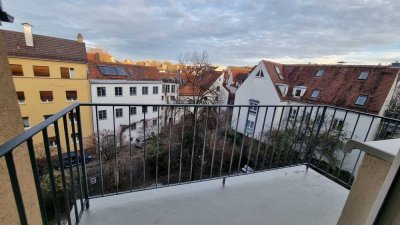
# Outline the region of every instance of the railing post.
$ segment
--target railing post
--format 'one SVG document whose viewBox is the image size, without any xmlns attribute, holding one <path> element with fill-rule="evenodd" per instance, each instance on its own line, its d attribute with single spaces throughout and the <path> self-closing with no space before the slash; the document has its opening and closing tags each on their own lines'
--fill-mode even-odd
<svg viewBox="0 0 400 225">
<path fill-rule="evenodd" d="M 84 150 L 83 145 L 83 138 L 81 121 L 80 106 L 77 106 L 76 110 L 77 124 L 78 132 L 79 144 L 80 152 L 82 163 L 82 170 L 84 182 L 83 181 L 84 188 L 84 192 L 86 204 L 86 208 L 88 209 L 90 205 L 89 206 L 88 188 L 87 179 L 86 166 L 86 162 Z"/>
</svg>

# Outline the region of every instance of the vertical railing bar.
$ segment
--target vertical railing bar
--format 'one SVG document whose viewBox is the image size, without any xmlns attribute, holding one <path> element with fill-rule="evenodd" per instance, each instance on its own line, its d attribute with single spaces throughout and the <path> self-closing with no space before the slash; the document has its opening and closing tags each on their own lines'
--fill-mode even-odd
<svg viewBox="0 0 400 225">
<path fill-rule="evenodd" d="M 231 175 L 232 163 L 233 163 L 234 153 L 236 142 L 237 133 L 239 120 L 240 118 L 241 106 L 239 106 L 239 108 L 236 124 L 234 139 L 233 141 L 232 148 L 230 163 L 229 171 L 229 175 Z"/>
<path fill-rule="evenodd" d="M 100 137 L 99 124 L 98 111 L 98 107 L 96 104 L 95 108 L 96 114 L 96 122 L 97 140 L 97 146 L 99 154 L 100 173 L 101 189 L 102 196 L 104 196 L 104 185 L 103 174 L 102 157 L 102 150 L 100 144 Z"/>
<path fill-rule="evenodd" d="M 82 131 L 81 118 L 80 107 L 79 105 L 76 109 L 77 121 L 77 126 L 79 135 L 78 135 L 82 161 L 82 170 L 84 182 L 84 191 L 86 203 L 86 207 L 88 210 L 89 206 L 88 185 L 87 181 L 86 164 L 85 153 L 83 145 L 83 135 Z"/>
<path fill-rule="evenodd" d="M 247 112 L 246 119 L 244 125 L 242 141 L 240 151 L 238 164 L 237 169 L 237 174 L 239 174 L 241 167 L 241 163 L 242 157 L 244 146 L 246 135 L 247 124 L 249 121 L 249 115 L 250 109 L 251 108 L 247 107 Z"/>
<path fill-rule="evenodd" d="M 46 159 L 49 176 L 50 183 L 50 187 L 52 192 L 53 201 L 53 206 L 55 210 L 57 224 L 60 225 L 61 225 L 60 211 L 58 203 L 57 193 L 56 189 L 54 173 L 52 164 L 48 138 L 47 127 L 42 130 L 44 146 L 45 150 Z"/>
<path fill-rule="evenodd" d="M 146 113 L 149 111 L 148 106 L 142 106 L 143 119 L 143 138 L 144 142 L 143 147 L 143 181 L 143 187 L 142 189 L 144 190 L 146 186 L 146 123 Z M 146 109 L 144 112 L 144 108 L 143 107 L 146 107 Z"/>
<path fill-rule="evenodd" d="M 387 132 L 390 121 L 387 119 L 383 119 L 387 121 L 387 123 L 385 127 L 385 129 L 383 133 L 384 136 L 381 137 L 385 140 L 387 137 Z"/>
<path fill-rule="evenodd" d="M 196 131 L 197 115 L 197 108 L 195 105 L 194 110 L 194 122 L 193 139 L 192 150 L 191 154 L 191 158 L 190 175 L 190 182 L 192 182 L 193 176 L 193 162 L 194 158 L 195 144 Z"/>
<path fill-rule="evenodd" d="M 334 121 L 337 109 L 335 107 L 334 112 L 335 113 L 333 113 L 331 121 L 326 135 L 327 136 L 327 140 L 329 139 L 329 135 L 332 128 L 333 122 Z M 317 168 L 319 168 L 321 162 L 322 156 L 324 154 L 320 154 L 320 156 L 318 160 Z M 326 142 L 325 143 L 326 145 Z"/>
<path fill-rule="evenodd" d="M 113 132 L 114 150 L 114 161 L 115 165 L 113 170 L 114 172 L 114 176 L 117 176 L 117 179 L 113 179 L 116 181 L 116 194 L 119 194 L 119 172 L 118 167 L 117 150 L 117 145 L 116 136 L 117 136 L 116 132 L 115 115 L 115 107 L 113 104 L 112 108 L 113 114 L 112 112 L 113 118 Z"/>
<path fill-rule="evenodd" d="M 9 175 L 13 192 L 14 193 L 14 197 L 17 208 L 20 221 L 21 225 L 27 225 L 28 223 L 25 209 L 22 196 L 17 174 L 14 160 L 12 151 L 6 154 L 5 153 L 5 158 Z"/>
<path fill-rule="evenodd" d="M 71 125 L 72 135 L 74 138 L 72 139 L 73 143 L 74 152 L 75 156 L 77 176 L 78 184 L 78 188 L 80 199 L 81 207 L 80 211 L 83 211 L 84 206 L 83 205 L 83 194 L 81 180 L 80 172 L 79 168 L 80 158 L 78 154 L 78 149 L 76 141 L 75 122 L 73 110 L 72 109 L 69 113 L 71 120 Z"/>
<path fill-rule="evenodd" d="M 289 165 L 292 165 L 292 162 L 294 154 L 293 146 L 296 140 L 296 128 L 297 120 L 299 113 L 300 107 L 298 106 L 297 105 L 295 117 L 293 123 L 290 133 L 292 138 L 292 143 L 290 145 L 289 150 L 290 148 L 289 159 Z"/>
<path fill-rule="evenodd" d="M 310 163 L 312 159 L 314 152 L 313 146 L 312 145 L 314 144 L 313 139 L 314 132 L 315 126 L 316 125 L 320 109 L 320 107 L 318 107 L 317 110 L 310 133 L 310 136 L 307 144 L 305 150 L 305 157 L 307 165 L 307 167 Z M 319 121 L 318 127 L 316 133 L 316 137 L 318 137 L 320 130 L 322 126 L 322 123 L 324 119 L 326 110 L 326 107 L 323 107 L 323 112 L 321 116 L 321 121 Z"/>
<path fill-rule="evenodd" d="M 291 159 L 291 163 L 293 163 L 293 158 L 295 154 L 297 147 L 296 148 L 297 142 L 298 140 L 301 135 L 301 132 L 304 121 L 305 116 L 307 109 L 307 107 L 303 107 L 303 110 L 301 118 L 299 127 L 298 128 L 297 133 L 295 128 L 294 133 L 294 140 L 291 146 L 292 151 L 293 151 Z M 297 157 L 294 163 L 295 164 L 299 163 L 298 162 L 299 157 Z M 300 152 L 299 150 L 299 154 L 300 156 Z"/>
<path fill-rule="evenodd" d="M 277 131 L 277 135 L 279 135 L 281 123 L 282 123 L 282 120 L 285 109 L 284 107 L 280 107 L 282 110 L 279 120 Z M 275 152 L 276 144 L 276 140 L 274 140 L 273 145 L 271 158 L 269 164 L 269 168 L 272 168 L 272 164 Z M 277 167 L 279 167 L 279 161 L 277 164 Z M 280 157 L 280 152 L 279 155 Z M 280 143 L 279 144 L 280 146 Z"/>
<path fill-rule="evenodd" d="M 174 115 L 173 117 L 174 112 L 174 108 L 175 107 L 171 106 L 171 116 L 169 122 L 169 141 L 168 158 L 168 187 L 170 184 L 170 174 L 171 158 L 171 147 L 172 131 L 172 126 L 174 122 Z"/>
<path fill-rule="evenodd" d="M 338 171 L 336 177 L 337 178 L 339 177 L 342 167 L 344 163 L 344 161 L 347 155 L 347 152 L 345 152 L 343 157 Z M 350 140 L 353 138 L 355 131 L 357 128 L 357 127 L 360 117 L 361 114 L 358 114 L 356 122 L 351 135 Z"/>
<path fill-rule="evenodd" d="M 156 188 L 158 188 L 158 171 L 159 167 L 158 163 L 159 155 L 159 151 L 160 145 L 159 147 L 159 142 L 160 136 L 159 138 L 160 132 L 160 106 L 157 106 L 157 141 L 156 158 L 156 172 L 155 176 L 156 184 Z"/>
<path fill-rule="evenodd" d="M 303 152 L 303 148 L 304 142 L 306 138 L 307 130 L 309 126 L 312 115 L 312 113 L 314 110 L 314 106 L 311 106 L 310 114 L 309 118 L 306 113 L 306 115 L 307 119 L 306 117 L 306 125 L 304 129 L 303 138 L 302 138 L 300 147 L 299 154 L 300 157 L 299 157 L 302 161 L 302 163 L 305 163 L 306 158 L 301 159 L 301 156 Z"/>
<path fill-rule="evenodd" d="M 254 126 L 251 139 L 250 144 L 248 155 L 247 162 L 246 173 L 248 173 L 248 171 L 251 155 L 252 151 L 252 147 L 254 138 L 254 135 L 257 127 L 258 117 L 260 108 L 261 107 L 257 106 L 256 116 L 254 124 Z M 255 170 L 252 171 L 255 172 Z"/>
<path fill-rule="evenodd" d="M 346 109 L 344 118 L 343 123 L 343 124 L 337 136 L 336 141 L 337 142 L 339 141 L 340 137 L 341 134 L 345 125 L 346 120 L 347 118 L 348 112 Z M 331 165 L 329 165 L 327 173 L 329 173 L 330 169 L 331 169 Z M 334 151 L 336 150 L 331 150 Z"/>
<path fill-rule="evenodd" d="M 347 184 L 350 185 L 351 179 L 354 175 L 354 173 L 362 152 L 363 151 L 359 150 L 359 155 L 358 153 L 357 159 L 354 165 L 351 175 L 348 180 Z M 372 119 L 366 134 L 364 139 L 363 142 L 366 142 L 370 131 L 374 120 L 375 118 L 376 117 L 372 117 Z"/>
<path fill-rule="evenodd" d="M 221 156 L 220 167 L 219 176 L 222 176 L 222 171 L 224 159 L 225 148 L 226 142 L 228 126 L 229 128 L 231 125 L 232 120 L 230 118 L 233 112 L 233 108 L 227 108 L 228 112 L 229 110 L 228 118 L 226 118 L 225 132 L 224 135 L 223 146 Z"/>
<path fill-rule="evenodd" d="M 398 127 L 398 124 L 399 120 L 396 120 L 395 127 L 392 133 L 392 137 L 395 135 Z"/>
<path fill-rule="evenodd" d="M 185 125 L 185 115 L 186 111 L 184 106 L 183 108 L 183 112 L 182 125 L 181 144 L 180 149 L 180 156 L 179 173 L 179 178 L 178 182 L 180 185 L 181 181 L 182 167 L 183 150 L 184 135 Z"/>
<path fill-rule="evenodd" d="M 40 183 L 40 179 L 37 165 L 36 160 L 33 143 L 32 138 L 27 139 L 27 143 L 29 154 L 33 176 L 35 184 L 36 192 L 40 209 L 41 216 L 43 225 L 47 225 L 48 224 L 47 219 L 47 217 L 45 205 L 43 198 L 42 191 Z"/>
<path fill-rule="evenodd" d="M 71 225 L 70 207 L 69 202 L 69 197 L 66 186 L 65 172 L 64 169 L 64 163 L 62 155 L 60 137 L 59 130 L 58 121 L 55 121 L 54 124 L 54 128 L 57 146 L 57 151 L 60 169 L 62 184 L 63 192 L 65 200 L 65 204 L 67 217 L 67 221 L 69 225 Z"/>
<path fill-rule="evenodd" d="M 130 176 L 129 180 L 130 184 L 130 189 L 129 187 L 130 192 L 132 192 L 133 186 L 133 173 L 132 169 L 133 165 L 132 160 L 132 134 L 131 127 L 132 129 L 131 118 L 131 106 L 128 106 L 128 126 L 129 134 L 128 132 L 129 138 L 129 176 Z"/>
<path fill-rule="evenodd" d="M 72 194 L 74 198 L 73 201 L 75 215 L 75 219 L 76 223 L 79 223 L 79 215 L 77 207 L 77 203 L 76 199 L 77 199 L 75 188 L 75 181 L 74 177 L 72 161 L 71 157 L 71 153 L 69 135 L 67 119 L 67 116 L 65 115 L 64 114 L 63 119 L 64 133 L 65 137 L 67 153 L 69 166 L 69 171 L 71 182 L 70 186 L 71 190 L 71 194 Z M 62 164 L 64 167 L 64 162 Z"/>
<path fill-rule="evenodd" d="M 220 113 L 220 107 L 219 105 L 218 110 L 217 119 L 214 138 L 214 143 L 213 147 L 212 156 L 210 172 L 210 180 L 212 177 L 214 165 L 215 151 L 216 147 L 217 137 L 219 127 Z"/>
<path fill-rule="evenodd" d="M 202 180 L 203 171 L 204 163 L 204 158 L 206 145 L 207 129 L 208 122 L 209 116 L 209 111 L 210 111 L 209 107 L 205 107 L 207 110 L 207 116 L 205 121 L 204 132 L 203 144 L 202 153 L 201 163 L 200 174 L 200 180 Z"/>
<path fill-rule="evenodd" d="M 263 159 L 263 168 L 267 167 L 266 166 L 266 159 L 268 151 L 270 139 L 272 131 L 275 118 L 276 111 L 277 107 L 276 106 L 272 107 L 274 108 L 272 117 L 270 126 L 269 131 L 267 135 L 267 137 L 265 147 L 265 151 Z"/>
<path fill-rule="evenodd" d="M 258 162 L 259 153 L 262 140 L 262 138 L 264 131 L 265 123 L 268 111 L 268 107 L 269 106 L 265 107 L 265 112 L 262 126 L 261 131 L 259 134 L 259 137 L 257 150 L 255 162 L 254 171 L 256 171 Z"/>
<path fill-rule="evenodd" d="M 288 117 L 286 122 L 284 134 L 286 135 L 288 124 L 289 124 L 292 112 L 292 108 L 294 107 L 290 106 L 289 105 L 289 110 Z M 287 149 L 284 149 L 285 153 L 284 152 L 284 157 L 283 166 L 286 166 L 286 161 L 288 153 L 291 150 Z"/>
</svg>

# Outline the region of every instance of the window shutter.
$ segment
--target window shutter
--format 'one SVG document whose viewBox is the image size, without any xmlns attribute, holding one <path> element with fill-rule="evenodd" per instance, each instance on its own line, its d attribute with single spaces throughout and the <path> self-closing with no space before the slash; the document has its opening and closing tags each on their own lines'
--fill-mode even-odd
<svg viewBox="0 0 400 225">
<path fill-rule="evenodd" d="M 33 66 L 34 74 L 34 76 L 41 76 L 48 77 L 50 76 L 49 67 L 47 66 Z"/>
<path fill-rule="evenodd" d="M 24 92 L 20 91 L 17 91 L 17 94 L 18 100 L 23 101 L 25 100 Z"/>
<path fill-rule="evenodd" d="M 40 91 L 40 97 L 42 101 L 53 101 L 53 95 L 52 91 Z"/>
<path fill-rule="evenodd" d="M 70 78 L 69 73 L 69 68 L 65 67 L 60 67 L 61 77 L 61 78 L 68 79 Z"/>
<path fill-rule="evenodd" d="M 77 91 L 66 91 L 66 96 L 67 100 L 77 100 Z"/>
</svg>

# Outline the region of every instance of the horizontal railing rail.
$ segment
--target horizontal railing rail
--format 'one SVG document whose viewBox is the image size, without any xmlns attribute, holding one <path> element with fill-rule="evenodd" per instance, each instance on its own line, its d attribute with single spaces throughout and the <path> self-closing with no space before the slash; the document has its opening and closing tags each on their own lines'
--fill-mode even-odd
<svg viewBox="0 0 400 225">
<path fill-rule="evenodd" d="M 28 151 L 40 208 L 43 224 L 78 223 L 85 208 L 89 208 L 89 199 L 117 194 L 243 175 L 294 166 L 302 165 L 311 168 L 347 188 L 351 187 L 363 154 L 360 150 L 350 153 L 343 151 L 344 144 L 349 140 L 365 141 L 400 137 L 399 120 L 337 107 L 322 105 L 213 105 L 187 104 L 129 104 L 107 103 L 75 103 L 0 146 L 0 157 L 5 157 L 20 218 L 22 224 L 28 224 L 12 153 L 19 146 L 24 145 Z"/>
</svg>

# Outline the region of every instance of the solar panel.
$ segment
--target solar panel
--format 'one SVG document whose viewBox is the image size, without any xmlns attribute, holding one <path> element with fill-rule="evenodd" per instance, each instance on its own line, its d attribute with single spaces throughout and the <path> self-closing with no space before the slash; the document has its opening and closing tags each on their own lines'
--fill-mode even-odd
<svg viewBox="0 0 400 225">
<path fill-rule="evenodd" d="M 127 76 L 126 70 L 122 67 L 115 67 L 116 71 L 118 75 Z"/>
</svg>

